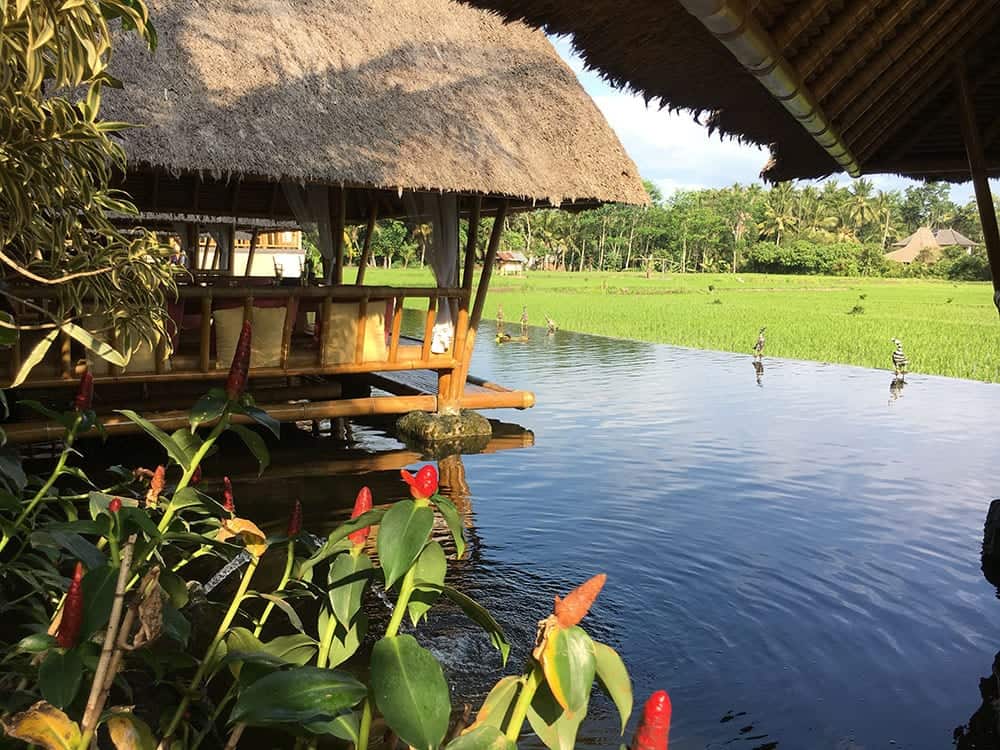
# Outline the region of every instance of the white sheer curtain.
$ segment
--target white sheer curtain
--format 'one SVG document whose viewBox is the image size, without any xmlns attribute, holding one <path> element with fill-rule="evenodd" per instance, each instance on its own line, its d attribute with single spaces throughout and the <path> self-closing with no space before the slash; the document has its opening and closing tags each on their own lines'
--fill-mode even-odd
<svg viewBox="0 0 1000 750">
<path fill-rule="evenodd" d="M 332 230 L 330 216 L 329 189 L 325 186 L 310 185 L 305 186 L 283 181 L 282 186 L 286 199 L 294 214 L 297 222 L 303 232 L 312 234 L 316 238 L 318 249 L 325 260 L 327 268 L 331 268 L 334 254 Z"/>
<path fill-rule="evenodd" d="M 453 288 L 459 286 L 458 273 L 459 241 L 459 216 L 457 195 L 421 194 L 419 198 L 419 212 L 423 220 L 431 224 L 432 228 L 431 239 L 427 248 L 428 256 L 427 260 L 432 268 L 439 288 Z M 454 335 L 454 326 L 450 306 L 447 300 L 440 300 L 432 336 L 431 352 L 439 354 L 448 351 L 451 346 Z"/>
<path fill-rule="evenodd" d="M 215 252 L 206 260 L 210 270 L 214 266 L 213 260 L 217 254 L 219 261 L 219 270 L 224 271 L 231 270 L 228 268 L 231 248 L 230 242 L 235 233 L 231 224 L 215 223 L 207 224 L 205 228 L 216 244 Z"/>
</svg>

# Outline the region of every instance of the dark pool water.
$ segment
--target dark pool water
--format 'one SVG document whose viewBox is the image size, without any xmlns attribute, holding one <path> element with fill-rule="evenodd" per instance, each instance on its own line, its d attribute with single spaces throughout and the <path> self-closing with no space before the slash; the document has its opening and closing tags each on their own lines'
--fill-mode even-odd
<svg viewBox="0 0 1000 750">
<path fill-rule="evenodd" d="M 759 385 L 750 357 L 535 330 L 530 344 L 495 345 L 484 325 L 472 370 L 475 374 L 538 394 L 534 410 L 491 414 L 533 431 L 533 448 L 461 457 L 469 492 L 471 553 L 452 573 L 457 584 L 490 607 L 516 644 L 507 672 L 519 671 L 538 620 L 551 610 L 551 599 L 596 572 L 607 572 L 608 584 L 585 625 L 594 636 L 618 648 L 632 672 L 637 701 L 659 687 L 670 691 L 675 709 L 671 748 L 939 748 L 953 746 L 953 735 L 981 706 L 979 679 L 989 674 L 1000 643 L 1000 601 L 979 567 L 983 524 L 990 500 L 1000 495 L 996 470 L 1000 444 L 1000 386 L 911 374 L 903 391 L 890 394 L 890 372 L 766 358 Z M 441 657 L 452 682 L 456 704 L 478 702 L 501 671 L 499 660 L 478 631 L 447 609 L 417 634 Z M 304 497 L 307 521 L 321 522 L 340 514 L 362 482 L 386 490 L 392 471 L 355 476 L 325 471 L 321 464 L 310 476 L 274 479 L 261 485 L 277 508 L 294 495 Z M 596 697 L 578 744 L 617 748 L 616 719 L 608 701 Z M 400 447 L 376 428 L 359 426 L 352 432 L 358 454 Z"/>
</svg>

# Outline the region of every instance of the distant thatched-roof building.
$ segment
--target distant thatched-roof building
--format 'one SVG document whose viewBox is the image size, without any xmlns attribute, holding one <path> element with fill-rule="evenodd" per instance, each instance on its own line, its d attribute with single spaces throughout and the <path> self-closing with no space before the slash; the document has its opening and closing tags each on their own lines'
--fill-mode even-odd
<svg viewBox="0 0 1000 750">
<path fill-rule="evenodd" d="M 964 248 L 968 250 L 977 246 L 976 243 L 956 230 L 949 228 L 938 230 L 935 234 L 935 238 L 938 244 L 942 247 L 956 246 Z"/>
<path fill-rule="evenodd" d="M 936 259 L 941 254 L 941 247 L 932 231 L 927 227 L 921 227 L 908 237 L 895 243 L 898 249 L 886 254 L 885 258 L 906 264 L 914 262 L 925 251 L 932 257 Z"/>
<path fill-rule="evenodd" d="M 141 206 L 157 201 L 156 209 L 203 213 L 291 215 L 283 196 L 255 190 L 253 183 L 289 181 L 383 189 L 387 198 L 405 189 L 507 196 L 524 204 L 615 201 L 645 203 L 647 199 L 636 169 L 605 120 L 542 33 L 448 0 L 205 0 L 151 0 L 150 11 L 161 41 L 152 55 L 132 34 L 123 37 L 116 48 L 111 71 L 125 83 L 122 90 L 105 90 L 105 117 L 143 124 L 123 136 L 133 175 L 127 186 Z M 195 174 L 205 183 L 242 179 L 243 189 L 235 196 L 193 186 Z M 152 172 L 188 179 L 187 192 L 181 184 L 153 186 Z M 349 201 L 348 213 L 359 213 Z"/>
</svg>

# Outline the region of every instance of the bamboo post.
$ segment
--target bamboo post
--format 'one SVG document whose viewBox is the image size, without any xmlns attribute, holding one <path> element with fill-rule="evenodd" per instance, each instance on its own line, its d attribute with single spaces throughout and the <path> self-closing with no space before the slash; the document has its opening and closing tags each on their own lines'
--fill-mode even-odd
<svg viewBox="0 0 1000 750">
<path fill-rule="evenodd" d="M 1000 236 L 995 209 L 987 176 L 986 164 L 972 97 L 964 64 L 956 64 L 955 75 L 959 99 L 961 127 L 967 153 L 983 230 L 983 235 L 989 261 L 991 267 L 994 292 L 994 302 L 1000 312 Z"/>
<path fill-rule="evenodd" d="M 201 299 L 200 342 L 200 368 L 202 372 L 208 372 L 210 368 L 211 330 L 212 308 L 212 296 L 209 294 Z"/>
<path fill-rule="evenodd" d="M 452 389 L 451 400 L 458 401 L 464 391 L 464 380 L 461 376 L 461 364 L 463 360 L 469 324 L 469 306 L 471 299 L 475 262 L 475 255 L 478 239 L 482 199 L 476 195 L 469 219 L 463 273 L 461 279 L 463 294 L 459 301 L 459 307 L 456 324 L 453 350 L 455 359 L 459 364 L 459 370 L 452 379 L 451 385 Z"/>
<path fill-rule="evenodd" d="M 370 209 L 363 248 L 358 267 L 356 283 L 359 286 L 363 285 L 367 266 L 370 261 L 372 240 L 375 231 L 378 214 L 378 206 L 377 201 L 373 201 Z"/>
<path fill-rule="evenodd" d="M 227 228 L 226 234 L 228 241 L 227 267 L 226 270 L 228 275 L 235 276 L 236 272 L 235 268 L 236 264 L 236 228 L 235 223 Z"/>
<path fill-rule="evenodd" d="M 252 275 L 252 267 L 259 236 L 259 230 L 255 227 L 251 233 L 248 252 L 245 266 L 244 277 L 248 277 Z"/>
<path fill-rule="evenodd" d="M 333 264 L 327 267 L 327 282 L 340 286 L 343 282 L 343 273 L 344 235 L 346 216 L 346 190 L 342 187 L 331 188 L 330 201 L 330 220 L 332 236 L 333 256 Z"/>
<path fill-rule="evenodd" d="M 185 226 L 185 253 L 188 259 L 188 266 L 193 270 L 197 269 L 199 262 L 199 239 L 198 225 L 193 223 L 187 223 Z"/>
<path fill-rule="evenodd" d="M 60 336 L 60 362 L 61 376 L 66 379 L 72 379 L 72 373 L 71 338 L 67 333 L 63 332 Z"/>
<path fill-rule="evenodd" d="M 368 307 L 369 301 L 367 296 L 359 302 L 356 329 L 355 358 L 355 362 L 359 364 L 365 361 L 364 356 L 364 352 L 366 337 Z"/>
<path fill-rule="evenodd" d="M 430 358 L 433 330 L 436 321 L 437 309 L 437 298 L 431 297 L 428 301 L 428 308 L 425 319 L 425 325 L 421 351 L 421 360 L 426 361 Z M 446 299 L 443 304 L 448 304 Z"/>
<path fill-rule="evenodd" d="M 398 361 L 398 352 L 404 301 L 404 297 L 400 296 L 396 298 L 390 338 L 389 353 L 389 360 L 392 364 Z"/>
</svg>

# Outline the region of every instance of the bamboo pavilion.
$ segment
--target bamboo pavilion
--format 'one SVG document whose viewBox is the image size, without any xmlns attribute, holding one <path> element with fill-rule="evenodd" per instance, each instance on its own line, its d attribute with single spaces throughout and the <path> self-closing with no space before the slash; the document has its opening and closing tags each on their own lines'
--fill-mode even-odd
<svg viewBox="0 0 1000 750">
<path fill-rule="evenodd" d="M 761 175 L 773 181 L 820 177 L 845 170 L 850 175 L 893 173 L 918 179 L 973 180 L 993 276 L 996 303 L 1000 308 L 1000 235 L 987 177 L 1000 176 L 1000 58 L 995 54 L 1000 30 L 1000 4 L 992 0 L 662 0 L 636 0 L 626 3 L 598 0 L 581 5 L 567 0 L 462 0 L 573 38 L 585 61 L 616 85 L 624 85 L 668 106 L 697 112 L 713 131 L 772 148 L 772 157 Z"/>
<path fill-rule="evenodd" d="M 36 398 L 64 399 L 83 370 L 93 372 L 104 410 L 142 402 L 162 428 L 186 422 L 181 406 L 223 379 L 244 318 L 255 323 L 250 385 L 262 407 L 284 421 L 421 411 L 452 413 L 461 408 L 530 407 L 535 396 L 470 377 L 468 370 L 506 215 L 539 207 L 582 208 L 608 202 L 646 203 L 647 198 L 637 171 L 605 120 L 541 32 L 450 0 L 208 0 L 152 0 L 149 9 L 160 40 L 154 54 L 129 34 L 119 39 L 110 68 L 124 88 L 104 91 L 103 117 L 140 124 L 122 135 L 130 169 L 120 182 L 140 209 L 139 221 L 178 242 L 189 267 L 176 304 L 168 310 L 171 334 L 152 351 L 139 345 L 124 369 L 96 360 L 69 338 L 34 370 L 22 389 Z M 364 280 L 378 220 L 391 217 L 432 225 L 429 257 L 437 283 L 424 287 L 374 286 Z M 257 236 L 292 227 L 311 233 L 322 254 L 317 280 L 249 276 Z M 344 229 L 352 224 L 364 226 L 356 278 L 345 279 Z M 11 441 L 56 437 L 59 427 L 21 424 L 6 429 Z M 404 302 L 423 310 L 422 335 L 405 336 L 402 327 Z M 477 284 L 476 249 L 486 218 L 494 218 Z M 238 239 L 250 234 L 244 275 L 235 275 Z M 19 371 L 28 342 L 9 353 L 10 373 Z M 106 423 L 111 433 L 130 429 L 112 416 Z M 215 252 L 201 252 L 203 238 L 210 238 Z"/>
</svg>

